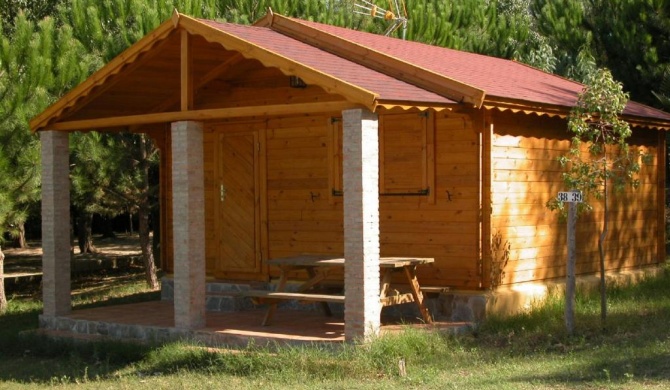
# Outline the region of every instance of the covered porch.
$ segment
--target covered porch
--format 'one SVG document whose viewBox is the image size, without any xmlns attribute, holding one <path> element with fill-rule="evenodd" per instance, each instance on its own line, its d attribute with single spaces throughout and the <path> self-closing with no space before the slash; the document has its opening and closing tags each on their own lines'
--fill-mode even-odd
<svg viewBox="0 0 670 390">
<path fill-rule="evenodd" d="M 382 331 L 380 295 L 379 138 L 379 110 L 410 110 L 438 109 L 453 105 L 454 101 L 275 33 L 269 41 L 264 30 L 197 20 L 177 14 L 127 50 L 32 121 L 32 130 L 40 132 L 42 143 L 42 204 L 44 308 L 40 327 L 96 334 L 113 328 L 121 335 L 145 334 L 160 339 L 164 337 L 209 338 L 213 340 L 293 338 L 309 341 L 353 342 L 372 338 Z M 233 278 L 270 279 L 269 262 L 273 249 L 268 247 L 267 182 L 266 138 L 268 121 L 279 118 L 303 118 L 309 115 L 341 118 L 342 167 L 337 180 L 342 182 L 341 204 L 330 208 L 340 214 L 342 237 L 338 247 L 328 249 L 346 258 L 343 274 L 345 296 L 343 316 L 334 322 L 327 318 L 277 313 L 277 323 L 282 324 L 282 317 L 297 318 L 294 335 L 282 328 L 260 327 L 256 312 L 214 313 L 206 312 L 206 282 L 208 274 L 208 218 L 213 217 L 206 207 L 215 188 L 215 203 L 231 199 L 231 187 L 221 181 L 220 192 L 207 160 L 208 131 L 222 138 L 241 133 L 226 124 L 228 120 L 253 122 L 254 128 L 217 150 L 224 156 L 240 156 L 236 143 L 246 145 L 246 155 L 228 160 L 236 164 L 250 156 L 249 182 L 255 187 L 249 198 L 249 227 L 251 261 L 235 271 Z M 68 146 L 69 131 L 142 131 L 163 142 L 161 210 L 168 224 L 163 254 L 170 258 L 174 280 L 174 302 L 71 311 L 69 224 L 70 208 Z M 370 92 L 381 85 L 398 95 Z M 276 52 L 292 45 L 291 59 Z M 397 101 L 399 95 L 416 97 L 416 102 Z M 217 258 L 226 268 L 231 258 Z M 328 64 L 320 71 L 315 65 Z"/>
</svg>

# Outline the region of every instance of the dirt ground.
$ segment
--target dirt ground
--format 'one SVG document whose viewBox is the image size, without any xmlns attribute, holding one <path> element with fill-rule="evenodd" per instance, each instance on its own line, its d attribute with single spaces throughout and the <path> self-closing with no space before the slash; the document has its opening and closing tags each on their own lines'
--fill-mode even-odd
<svg viewBox="0 0 670 390">
<path fill-rule="evenodd" d="M 141 252 L 139 245 L 139 239 L 138 235 L 119 234 L 114 238 L 102 238 L 99 236 L 94 237 L 94 245 L 99 251 L 99 253 L 81 255 L 75 241 L 71 244 L 74 249 L 73 260 L 110 260 L 135 256 L 139 256 Z M 7 277 L 10 274 L 41 272 L 41 264 L 42 250 L 40 241 L 29 241 L 29 247 L 24 249 L 8 248 L 2 248 L 3 252 L 6 256 L 4 270 Z"/>
</svg>

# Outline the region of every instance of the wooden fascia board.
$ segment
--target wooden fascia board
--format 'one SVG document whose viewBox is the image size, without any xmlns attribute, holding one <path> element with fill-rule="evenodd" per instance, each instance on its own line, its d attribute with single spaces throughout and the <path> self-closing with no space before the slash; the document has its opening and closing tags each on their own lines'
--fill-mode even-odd
<svg viewBox="0 0 670 390">
<path fill-rule="evenodd" d="M 175 28 L 175 26 L 172 20 L 168 20 L 131 46 L 66 94 L 61 98 L 41 113 L 32 119 L 29 124 L 32 131 L 34 132 L 48 125 L 49 121 L 58 116 L 67 108 L 77 104 L 78 101 L 93 92 L 95 88 L 99 87 L 103 84 L 111 77 L 122 71 L 125 66 L 137 60 L 140 55 L 153 48 L 155 44 L 166 38 Z"/>
<path fill-rule="evenodd" d="M 288 36 L 342 57 L 377 71 L 456 101 L 469 103 L 478 108 L 483 104 L 486 95 L 484 90 L 475 87 L 415 65 L 384 53 L 374 50 L 353 42 L 305 25 L 278 14 L 274 14 L 271 18 L 262 19 L 258 25 L 267 25 L 274 30 Z"/>
<path fill-rule="evenodd" d="M 326 113 L 361 107 L 361 105 L 347 101 L 335 101 L 333 102 L 305 103 L 301 104 L 282 104 L 263 106 L 252 106 L 183 111 L 166 112 L 92 119 L 55 123 L 48 126 L 47 130 L 64 131 L 71 131 L 94 130 L 146 125 L 150 124 L 192 120 L 200 121 L 244 117 L 258 117 L 283 115 L 319 113 Z"/>
<path fill-rule="evenodd" d="M 670 130 L 670 122 L 666 121 L 662 121 L 656 120 L 650 118 L 646 118 L 628 115 L 623 115 L 622 118 L 632 126 L 637 127 L 642 127 L 659 130 L 666 131 Z"/>
<path fill-rule="evenodd" d="M 495 109 L 502 111 L 522 112 L 526 114 L 530 114 L 554 116 L 565 118 L 570 114 L 570 107 L 561 106 L 557 105 L 541 104 L 516 100 L 493 97 L 489 96 L 483 103 L 483 107 L 487 109 Z"/>
<path fill-rule="evenodd" d="M 459 107 L 460 105 L 456 103 L 448 104 L 438 104 L 427 102 L 419 102 L 397 101 L 390 101 L 380 100 L 378 103 L 378 107 L 386 110 L 390 110 L 399 109 L 407 111 L 408 110 L 417 109 L 420 111 L 432 110 L 437 111 L 450 110 Z"/>
<path fill-rule="evenodd" d="M 292 60 L 280 54 L 264 48 L 253 43 L 184 15 L 179 16 L 179 26 L 187 30 L 191 33 L 199 35 L 210 42 L 218 43 L 227 49 L 239 52 L 246 58 L 259 60 L 264 66 L 275 67 L 286 74 L 298 76 L 308 83 L 319 85 L 328 92 L 341 95 L 352 102 L 363 106 L 374 112 L 378 94 L 319 71 L 313 68 Z"/>
<path fill-rule="evenodd" d="M 526 114 L 535 114 L 540 116 L 544 115 L 549 116 L 556 116 L 562 118 L 568 118 L 572 107 L 545 104 L 545 105 L 534 104 L 531 102 L 524 102 L 516 100 L 489 97 L 484 103 L 484 108 L 491 109 L 496 109 L 500 111 L 522 112 Z M 629 115 L 623 115 L 620 117 L 633 126 L 662 130 L 670 130 L 670 122 L 655 119 Z"/>
</svg>

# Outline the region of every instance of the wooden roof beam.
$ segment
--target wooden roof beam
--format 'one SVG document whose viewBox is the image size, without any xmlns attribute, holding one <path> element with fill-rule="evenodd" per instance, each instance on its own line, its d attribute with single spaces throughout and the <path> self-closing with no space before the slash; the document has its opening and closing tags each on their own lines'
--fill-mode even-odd
<svg viewBox="0 0 670 390">
<path fill-rule="evenodd" d="M 203 76 L 193 82 L 193 96 L 201 88 L 224 73 L 232 67 L 242 61 L 244 58 L 240 53 L 236 53 L 212 69 Z M 175 96 L 165 100 L 154 107 L 151 111 L 154 113 L 164 111 L 180 103 L 180 96 L 175 95 Z"/>
<path fill-rule="evenodd" d="M 193 85 L 193 99 L 195 99 L 195 93 L 204 86 L 221 75 L 235 65 L 245 59 L 240 53 L 236 53 L 212 69 L 196 81 Z M 165 100 L 150 110 L 149 113 L 159 113 L 179 104 L 180 104 L 181 95 L 177 95 Z M 131 126 L 129 131 L 137 131 L 137 126 Z M 193 103 L 192 110 L 195 106 L 195 103 Z"/>
<path fill-rule="evenodd" d="M 181 61 L 180 66 L 180 91 L 181 111 L 188 111 L 194 109 L 194 96 L 193 73 L 193 62 L 192 49 L 188 32 L 182 29 L 181 34 L 181 50 L 180 57 Z"/>
<path fill-rule="evenodd" d="M 394 57 L 311 27 L 278 14 L 274 14 L 262 19 L 256 25 L 266 26 L 285 35 L 319 48 L 400 80 L 407 82 L 455 101 L 469 103 L 478 108 L 484 103 L 485 91 L 445 76 L 417 66 Z"/>
<path fill-rule="evenodd" d="M 328 112 L 338 112 L 343 110 L 361 107 L 361 105 L 346 101 L 307 103 L 295 104 L 282 104 L 262 106 L 253 106 L 181 111 L 177 111 L 93 119 L 54 123 L 48 126 L 48 130 L 65 131 L 96 130 L 103 130 L 111 128 L 130 127 L 135 129 L 139 126 L 151 124 L 191 120 L 205 121 L 240 117 L 271 116 L 295 114 L 304 114 Z"/>
</svg>

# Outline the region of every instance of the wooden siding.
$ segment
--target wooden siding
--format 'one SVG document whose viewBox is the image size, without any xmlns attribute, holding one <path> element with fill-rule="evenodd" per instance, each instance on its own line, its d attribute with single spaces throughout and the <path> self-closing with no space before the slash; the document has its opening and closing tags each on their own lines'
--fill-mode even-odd
<svg viewBox="0 0 670 390">
<path fill-rule="evenodd" d="M 491 154 L 492 158 L 492 234 L 500 234 L 505 242 L 510 244 L 510 259 L 505 269 L 503 283 L 512 283 L 561 277 L 565 276 L 565 261 L 567 254 L 566 224 L 557 215 L 546 208 L 546 203 L 560 191 L 565 191 L 561 178 L 562 169 L 556 159 L 570 148 L 570 139 L 565 120 L 496 112 L 493 116 L 494 131 Z M 633 152 L 650 153 L 654 158 L 650 164 L 642 164 L 639 176 L 640 188 L 610 195 L 610 230 L 606 242 L 607 270 L 616 270 L 659 263 L 663 260 L 659 252 L 658 235 L 649 233 L 658 231 L 661 200 L 657 191 L 659 154 L 656 131 L 635 129 L 631 142 Z M 583 274 L 599 272 L 597 238 L 602 225 L 603 212 L 601 203 L 595 203 L 594 212 L 580 216 L 577 227 L 577 272 Z"/>
<path fill-rule="evenodd" d="M 257 237 L 263 259 L 306 253 L 325 254 L 343 254 L 343 221 L 342 197 L 336 193 L 341 187 L 341 124 L 338 113 L 295 117 L 271 118 L 264 121 L 229 121 L 206 125 L 205 138 L 206 216 L 206 257 L 208 277 L 259 279 L 277 276 L 277 271 L 263 266 L 259 273 L 221 273 L 220 243 L 217 205 L 220 200 L 220 184 L 217 179 L 217 147 L 221 133 L 248 132 L 257 134 L 263 162 L 259 177 L 261 214 Z M 381 122 L 391 128 L 394 136 L 407 132 L 417 146 L 405 165 L 408 155 L 400 153 L 402 142 L 386 143 L 384 158 L 405 169 L 410 181 L 428 189 L 430 194 L 406 196 L 395 194 L 380 197 L 381 239 L 382 256 L 406 256 L 435 257 L 435 263 L 418 271 L 423 284 L 477 289 L 481 282 L 481 272 L 478 260 L 478 147 L 478 135 L 468 115 L 448 113 L 395 113 Z M 164 265 L 171 270 L 168 253 Z M 404 123 L 421 124 L 407 128 Z"/>
<path fill-rule="evenodd" d="M 380 196 L 382 256 L 416 256 L 435 257 L 435 264 L 419 270 L 423 284 L 472 289 L 489 286 L 491 269 L 496 267 L 495 254 L 490 254 L 490 237 L 499 233 L 511 249 L 503 280 L 504 284 L 563 277 L 566 248 L 565 224 L 545 206 L 547 201 L 563 188 L 560 176 L 562 170 L 556 160 L 570 145 L 565 121 L 517 114 L 490 112 L 485 115 L 474 111 L 433 113 L 411 135 L 410 126 L 400 126 L 395 135 L 407 132 L 410 139 L 421 140 L 407 164 L 408 155 L 396 153 L 402 144 L 385 142 L 382 159 L 390 159 L 383 169 L 395 165 L 406 170 L 408 181 L 430 187 L 430 196 Z M 341 254 L 343 250 L 341 179 L 341 125 L 339 113 L 225 122 L 206 125 L 205 142 L 207 268 L 210 278 L 266 279 L 277 276 L 276 270 L 266 268 L 265 259 L 302 253 Z M 257 273 L 221 273 L 216 204 L 220 198 L 216 164 L 217 137 L 224 132 L 252 132 L 258 141 L 258 224 L 255 228 L 261 267 Z M 633 149 L 654 155 L 652 163 L 642 165 L 640 189 L 616 195 L 617 205 L 612 206 L 610 231 L 607 241 L 608 269 L 621 269 L 657 263 L 662 255 L 659 235 L 646 233 L 658 231 L 663 192 L 658 190 L 658 136 L 654 131 L 635 129 Z M 592 214 L 582 216 L 578 222 L 579 248 L 577 271 L 584 274 L 597 272 L 597 236 L 603 209 L 597 205 Z M 165 210 L 163 264 L 169 273 L 171 269 L 170 207 Z M 417 112 L 396 112 L 380 119 L 381 133 L 385 134 L 384 123 L 413 123 L 411 118 L 426 119 Z M 479 202 L 490 203 L 490 211 L 480 220 Z M 169 206 L 170 190 L 167 184 L 163 189 Z M 169 183 L 169 160 L 161 166 L 168 174 Z M 491 124 L 493 133 L 486 134 Z M 486 152 L 490 146 L 490 162 Z"/>
</svg>

